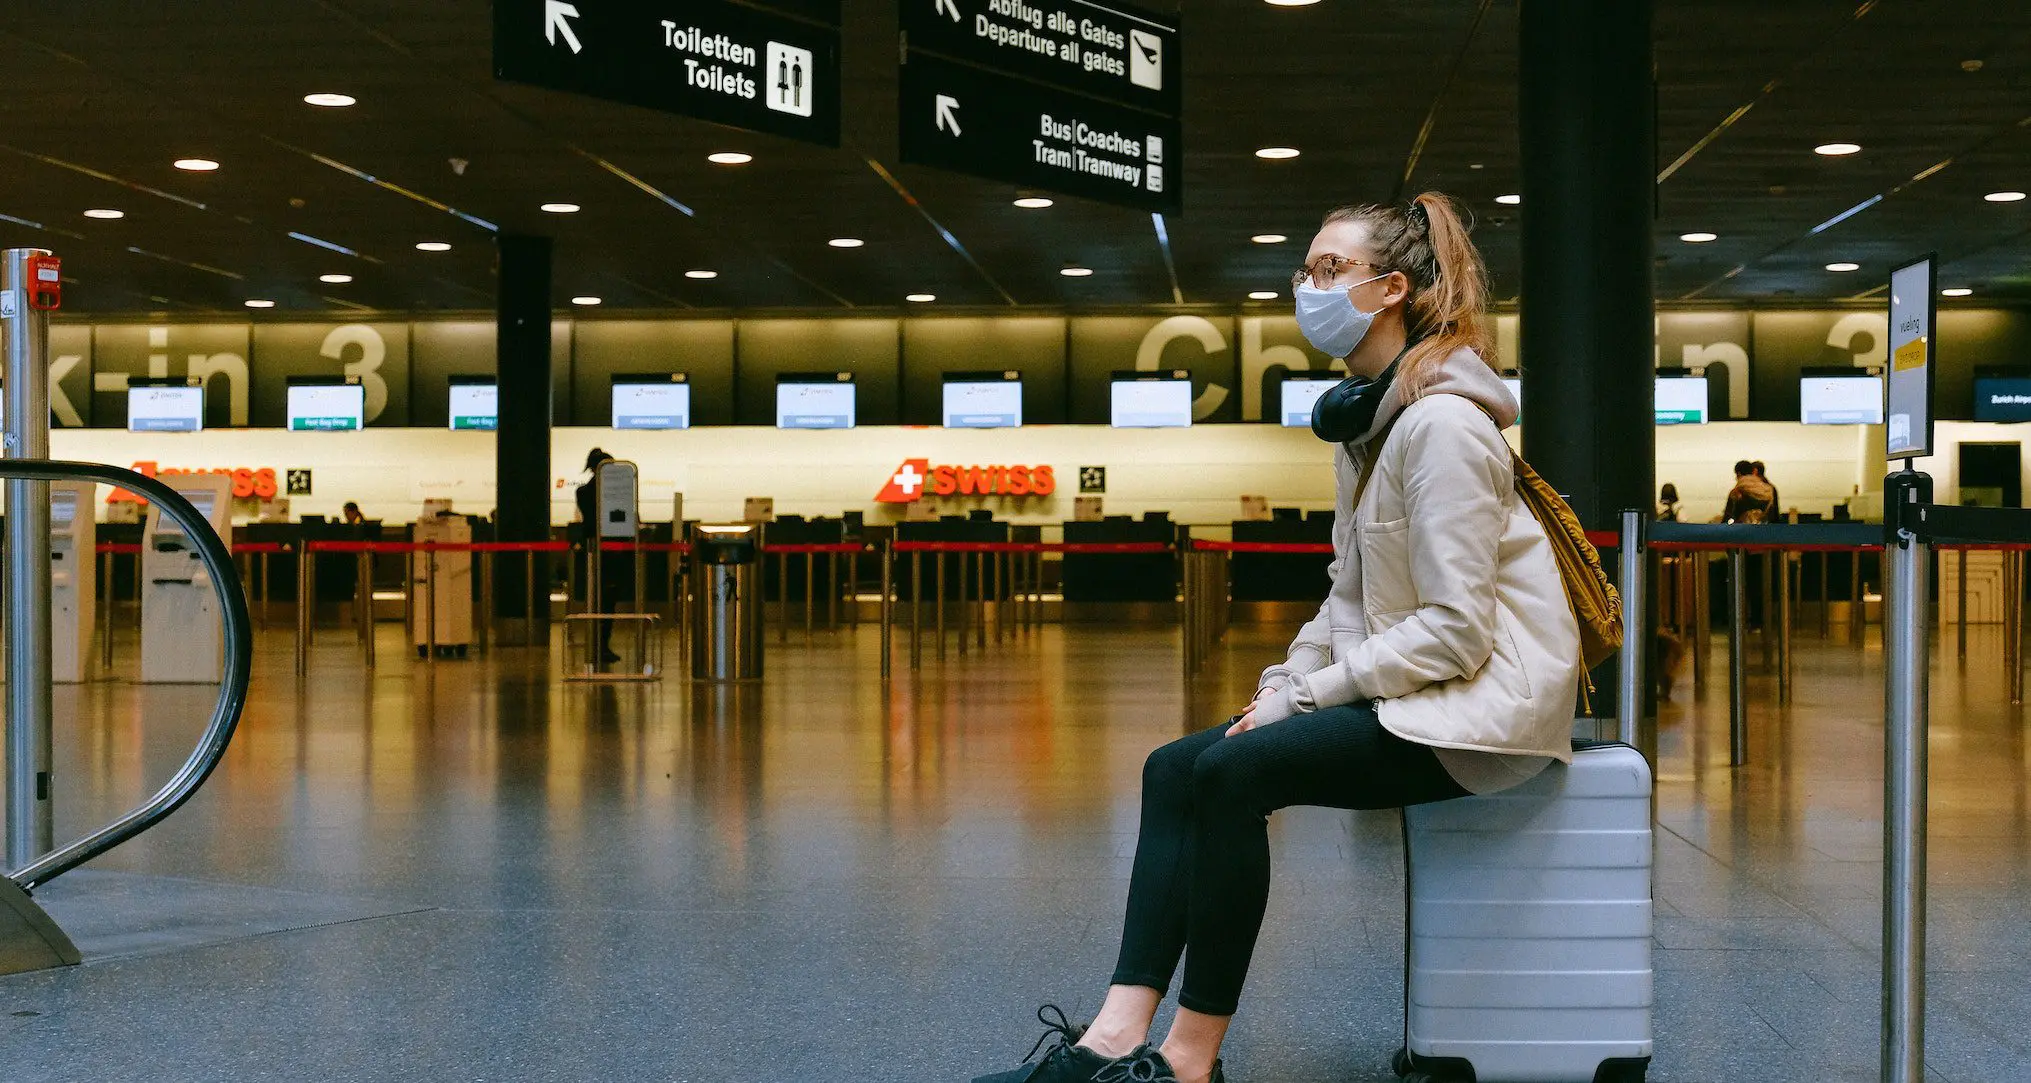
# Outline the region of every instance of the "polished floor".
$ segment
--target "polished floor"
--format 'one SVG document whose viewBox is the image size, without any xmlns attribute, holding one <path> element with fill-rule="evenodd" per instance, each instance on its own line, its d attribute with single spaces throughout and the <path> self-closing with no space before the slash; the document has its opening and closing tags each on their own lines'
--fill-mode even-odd
<svg viewBox="0 0 2031 1083">
<path fill-rule="evenodd" d="M 252 709 L 225 765 L 193 804 L 151 834 L 39 894 L 88 955 L 82 968 L 0 979 L 0 1079 L 30 1081 L 388 1080 L 955 1081 L 1014 1063 L 1038 1033 L 1031 1012 L 1045 1000 L 1090 1014 L 1111 966 L 1134 837 L 1140 761 L 1155 744 L 1232 712 L 1278 637 L 1238 628 L 1208 675 L 1182 682 L 1174 631 L 1075 625 L 878 680 L 873 628 L 772 643 L 766 684 L 731 690 L 559 683 L 543 653 L 521 649 L 427 667 L 400 657 L 394 626 L 383 630 L 380 669 L 364 673 L 346 635 L 319 643 L 307 681 L 294 677 L 286 631 L 263 638 Z M 1724 680 L 1700 698 L 1684 679 L 1659 724 L 1657 1081 L 1876 1080 L 1881 793 L 1881 654 L 1872 632 L 1860 646 L 1833 639 L 1800 635 L 1794 700 L 1780 709 L 1768 675 L 1753 677 L 1751 765 L 1728 768 Z M 2031 1080 L 2031 737 L 2003 688 L 1997 629 L 1975 629 L 1965 665 L 1946 642 L 1934 680 L 1930 1078 L 1955 1083 Z M 1384 1083 L 1401 1028 L 1401 850 L 1394 816 L 1298 808 L 1274 819 L 1278 886 L 1227 1059 L 1235 1083 Z M 130 805 L 182 758 L 211 691 L 111 681 L 58 690 L 59 833 L 76 832 Z"/>
</svg>

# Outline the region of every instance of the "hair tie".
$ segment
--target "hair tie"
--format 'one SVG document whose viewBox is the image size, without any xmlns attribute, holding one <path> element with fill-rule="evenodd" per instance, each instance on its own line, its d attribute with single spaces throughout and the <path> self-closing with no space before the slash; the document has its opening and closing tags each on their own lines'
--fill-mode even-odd
<svg viewBox="0 0 2031 1083">
<path fill-rule="evenodd" d="M 1421 202 L 1413 200 L 1407 207 L 1405 213 L 1407 221 L 1428 232 L 1430 228 L 1430 221 L 1428 212 Z"/>
</svg>

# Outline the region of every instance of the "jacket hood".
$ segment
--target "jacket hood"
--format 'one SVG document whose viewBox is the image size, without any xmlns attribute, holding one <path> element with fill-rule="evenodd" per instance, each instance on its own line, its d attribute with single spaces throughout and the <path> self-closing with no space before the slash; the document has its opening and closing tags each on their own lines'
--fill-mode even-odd
<svg viewBox="0 0 2031 1083">
<path fill-rule="evenodd" d="M 1445 357 L 1419 395 L 1450 394 L 1469 399 L 1487 411 L 1503 430 L 1515 423 L 1521 408 L 1499 375 L 1471 349 L 1463 347 Z M 1407 405 L 1401 380 L 1396 380 L 1386 389 L 1368 431 L 1349 444 L 1355 446 L 1364 444 L 1385 427 Z"/>
<path fill-rule="evenodd" d="M 1739 475 L 1736 480 L 1736 488 L 1748 498 L 1765 503 L 1772 501 L 1775 495 L 1774 487 L 1766 480 L 1754 475 Z"/>
</svg>

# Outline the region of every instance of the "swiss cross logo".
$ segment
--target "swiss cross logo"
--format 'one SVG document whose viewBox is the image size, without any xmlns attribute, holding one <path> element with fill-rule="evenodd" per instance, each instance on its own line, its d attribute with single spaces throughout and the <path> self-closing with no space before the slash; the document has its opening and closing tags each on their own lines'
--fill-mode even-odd
<svg viewBox="0 0 2031 1083">
<path fill-rule="evenodd" d="M 930 472 L 928 459 L 911 459 L 905 461 L 893 474 L 876 498 L 877 502 L 890 503 L 911 503 L 921 499 Z"/>
</svg>

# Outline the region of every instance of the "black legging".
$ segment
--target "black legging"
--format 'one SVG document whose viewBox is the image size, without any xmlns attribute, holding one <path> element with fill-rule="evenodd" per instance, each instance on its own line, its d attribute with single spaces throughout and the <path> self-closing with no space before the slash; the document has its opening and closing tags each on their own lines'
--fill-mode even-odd
<svg viewBox="0 0 2031 1083">
<path fill-rule="evenodd" d="M 1178 1004 L 1193 1011 L 1220 1016 L 1234 1015 L 1266 907 L 1271 874 L 1267 816 L 1292 804 L 1357 809 L 1396 808 L 1466 795 L 1427 746 L 1405 741 L 1383 729 L 1371 704 L 1326 708 L 1225 738 L 1227 722 L 1162 746 L 1149 756 L 1144 771 L 1140 833 L 1129 889 L 1123 941 L 1113 984 L 1144 986 L 1166 993 L 1182 953 L 1186 963 Z"/>
</svg>

